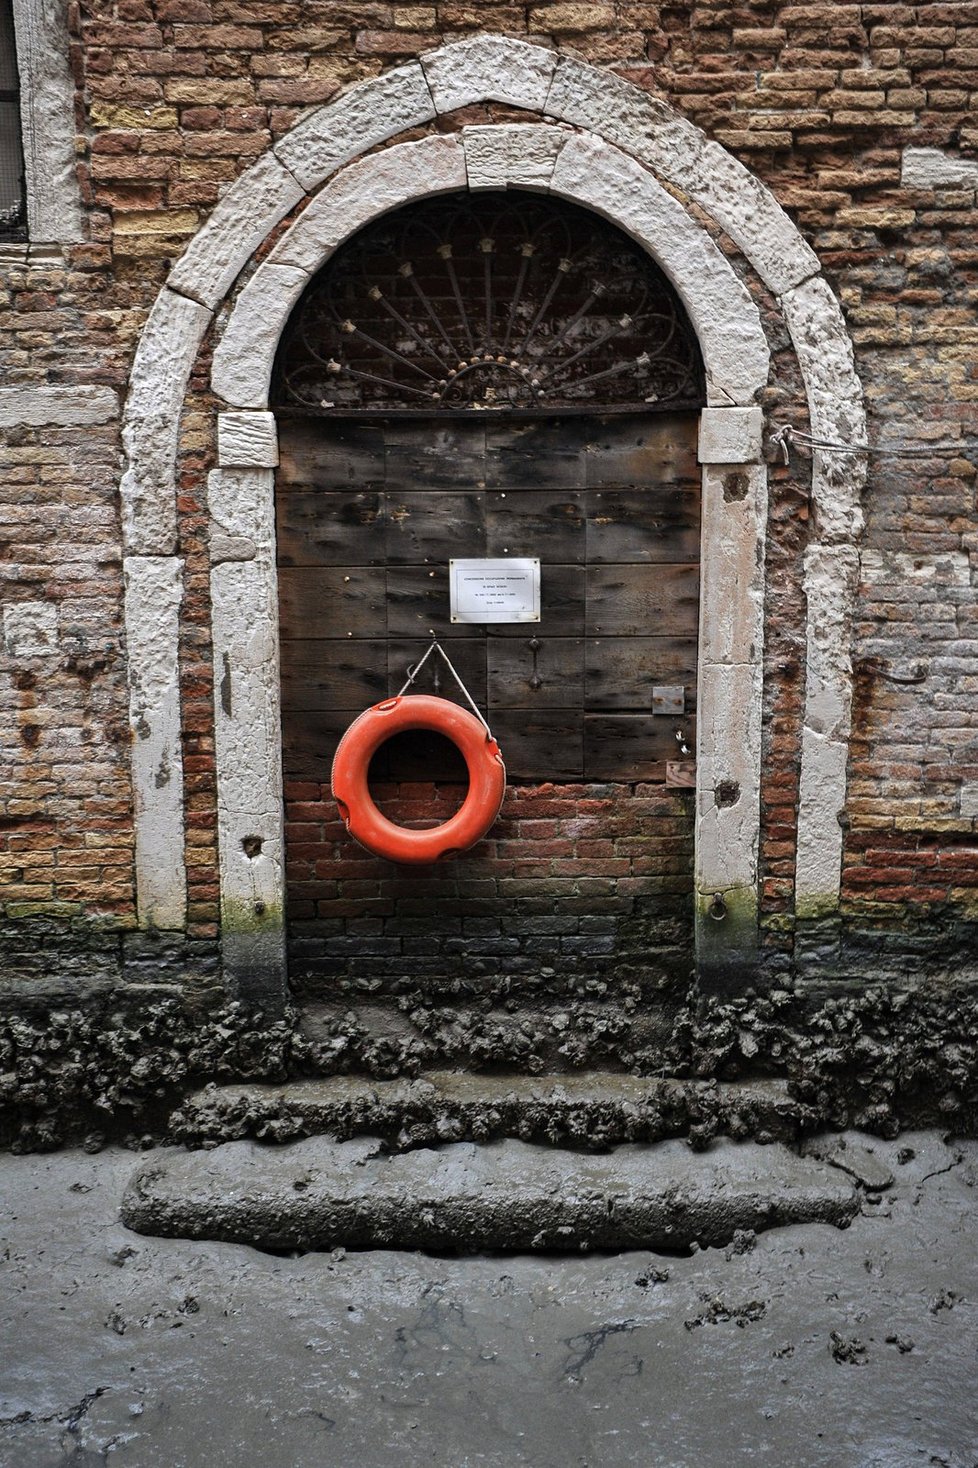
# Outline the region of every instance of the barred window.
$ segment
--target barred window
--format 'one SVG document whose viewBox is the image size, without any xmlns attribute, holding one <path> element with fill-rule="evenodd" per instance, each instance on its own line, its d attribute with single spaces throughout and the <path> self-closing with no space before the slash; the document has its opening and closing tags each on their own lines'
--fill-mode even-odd
<svg viewBox="0 0 978 1468">
<path fill-rule="evenodd" d="M 0 0 L 0 241 L 21 240 L 27 236 L 25 176 L 20 117 L 19 85 L 12 5 L 12 0 Z"/>
</svg>

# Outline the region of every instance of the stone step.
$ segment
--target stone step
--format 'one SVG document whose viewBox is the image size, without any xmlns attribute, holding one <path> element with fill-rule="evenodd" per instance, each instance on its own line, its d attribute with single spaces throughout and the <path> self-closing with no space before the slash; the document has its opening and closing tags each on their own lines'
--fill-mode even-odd
<svg viewBox="0 0 978 1468">
<path fill-rule="evenodd" d="M 796 1139 L 805 1120 L 805 1107 L 789 1096 L 784 1082 L 771 1079 L 725 1084 L 592 1072 L 532 1076 L 432 1071 L 413 1079 L 381 1081 L 353 1075 L 277 1084 L 210 1085 L 190 1096 L 170 1118 L 169 1135 L 189 1146 L 211 1146 L 248 1137 L 278 1141 L 319 1134 L 342 1140 L 360 1135 L 383 1136 L 401 1147 L 503 1138 L 597 1150 L 626 1142 L 653 1142 L 682 1135 L 703 1146 L 714 1134 L 763 1141 Z"/>
<path fill-rule="evenodd" d="M 474 1253 L 488 1250 L 675 1249 L 730 1243 L 737 1231 L 816 1221 L 846 1227 L 858 1210 L 858 1193 L 850 1177 L 817 1160 L 799 1157 L 784 1146 L 722 1141 L 696 1155 L 681 1141 L 625 1146 L 597 1156 L 506 1140 L 480 1145 L 465 1142 L 392 1154 L 376 1138 L 341 1142 L 313 1136 L 281 1147 L 239 1140 L 208 1151 L 156 1153 L 141 1165 L 125 1190 L 122 1221 L 138 1233 L 226 1241 L 279 1250 L 384 1247 Z"/>
</svg>

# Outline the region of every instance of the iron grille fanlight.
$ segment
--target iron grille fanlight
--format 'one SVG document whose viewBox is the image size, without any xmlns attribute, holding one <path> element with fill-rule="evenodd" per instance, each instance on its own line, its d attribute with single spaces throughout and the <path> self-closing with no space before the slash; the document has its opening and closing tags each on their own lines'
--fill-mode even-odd
<svg viewBox="0 0 978 1468">
<path fill-rule="evenodd" d="M 431 201 L 401 209 L 361 232 L 335 255 L 310 284 L 289 321 L 278 355 L 273 392 L 276 405 L 312 413 L 361 411 L 528 410 L 701 405 L 704 375 L 694 332 L 672 288 L 649 257 L 618 231 L 582 209 L 525 195 L 487 194 Z"/>
</svg>

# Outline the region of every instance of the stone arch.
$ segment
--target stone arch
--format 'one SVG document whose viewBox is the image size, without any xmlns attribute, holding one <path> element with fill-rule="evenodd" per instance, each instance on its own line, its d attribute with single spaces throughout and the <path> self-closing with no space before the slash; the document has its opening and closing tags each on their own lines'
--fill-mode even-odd
<svg viewBox="0 0 978 1468">
<path fill-rule="evenodd" d="M 612 75 L 524 42 L 489 35 L 451 45 L 354 88 L 302 121 L 233 186 L 190 245 L 157 298 L 137 350 L 123 429 L 128 464 L 123 484 L 140 921 L 160 927 L 183 926 L 183 841 L 176 650 L 179 585 L 174 484 L 177 424 L 191 365 L 217 307 L 258 246 L 307 193 L 321 189 L 241 292 L 215 355 L 213 387 L 230 408 L 218 418 L 219 467 L 211 477 L 222 893 L 227 962 L 242 984 L 276 982 L 282 966 L 282 846 L 276 707 L 267 690 L 277 684 L 271 494 L 277 442 L 267 404 L 267 373 L 287 313 L 318 262 L 355 228 L 359 210 L 375 216 L 402 202 L 404 170 L 414 168 L 415 193 L 462 187 L 547 189 L 596 210 L 646 245 L 675 284 L 699 332 L 711 399 L 701 425 L 705 521 L 704 595 L 735 610 L 707 644 L 705 722 L 722 731 L 746 714 L 753 720 L 739 801 L 722 811 L 712 797 L 716 782 L 739 775 L 729 740 L 718 745 L 720 761 L 700 758 L 697 882 L 702 903 L 722 890 L 734 917 L 723 948 L 748 962 L 756 918 L 765 472 L 760 460 L 761 411 L 749 404 L 766 377 L 767 350 L 756 309 L 720 251 L 659 178 L 679 190 L 721 225 L 779 301 L 801 365 L 813 431 L 824 438 L 856 438 L 864 429 L 861 394 L 840 309 L 812 253 L 768 191 L 730 155 L 660 101 Z M 837 901 L 851 683 L 847 634 L 858 558 L 860 467 L 845 455 L 817 454 L 812 479 L 816 535 L 806 558 L 809 657 L 799 820 L 798 896 L 800 911 L 829 908 Z M 475 101 L 508 102 L 541 115 L 542 124 L 472 127 L 361 157 L 400 132 Z M 743 466 L 750 491 L 723 511 L 722 479 L 732 466 Z M 255 753 L 273 748 L 264 781 L 254 785 Z M 669 241 L 674 228 L 692 254 L 693 270 Z M 253 739 L 233 712 L 248 705 Z"/>
</svg>

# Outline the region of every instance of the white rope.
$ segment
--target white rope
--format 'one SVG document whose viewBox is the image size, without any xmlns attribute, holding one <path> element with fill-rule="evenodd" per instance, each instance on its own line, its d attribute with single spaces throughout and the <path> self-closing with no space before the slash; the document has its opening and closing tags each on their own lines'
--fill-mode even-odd
<svg viewBox="0 0 978 1468">
<path fill-rule="evenodd" d="M 402 697 L 408 689 L 412 686 L 425 663 L 433 651 L 437 650 L 440 654 L 469 704 L 472 710 L 484 727 L 489 737 L 493 738 L 489 724 L 479 709 L 447 654 L 436 639 L 431 643 L 426 652 L 417 664 L 408 668 L 408 678 L 397 696 Z"/>
<path fill-rule="evenodd" d="M 848 443 L 818 437 L 787 424 L 776 427 L 770 439 L 771 445 L 779 450 L 785 464 L 789 463 L 789 449 L 793 443 L 804 449 L 820 449 L 857 455 L 862 454 L 882 457 L 905 458 L 920 458 L 949 453 L 962 455 L 978 451 L 978 440 L 937 441 L 930 444 L 906 445 L 890 447 Z"/>
</svg>

